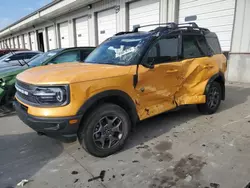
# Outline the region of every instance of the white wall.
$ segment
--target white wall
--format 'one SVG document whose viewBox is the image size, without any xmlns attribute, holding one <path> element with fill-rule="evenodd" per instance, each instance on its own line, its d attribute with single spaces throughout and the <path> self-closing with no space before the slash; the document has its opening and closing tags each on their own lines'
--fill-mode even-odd
<svg viewBox="0 0 250 188">
<path fill-rule="evenodd" d="M 250 83 L 250 76 L 249 72 L 250 68 L 250 23 L 249 19 L 250 11 L 250 1 L 248 0 L 237 0 L 235 16 L 235 21 L 233 33 L 232 44 L 231 52 L 229 57 L 228 66 L 228 73 L 227 78 L 229 81 L 246 82 Z"/>
</svg>

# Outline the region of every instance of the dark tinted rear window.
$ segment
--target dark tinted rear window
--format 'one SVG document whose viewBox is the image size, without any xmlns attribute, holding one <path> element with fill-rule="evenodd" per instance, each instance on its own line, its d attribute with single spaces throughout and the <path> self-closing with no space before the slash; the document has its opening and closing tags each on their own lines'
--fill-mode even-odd
<svg viewBox="0 0 250 188">
<path fill-rule="evenodd" d="M 213 51 L 215 54 L 220 54 L 222 53 L 221 50 L 220 44 L 217 37 L 215 33 L 210 33 L 206 35 L 205 36 L 207 41 L 210 47 Z"/>
</svg>

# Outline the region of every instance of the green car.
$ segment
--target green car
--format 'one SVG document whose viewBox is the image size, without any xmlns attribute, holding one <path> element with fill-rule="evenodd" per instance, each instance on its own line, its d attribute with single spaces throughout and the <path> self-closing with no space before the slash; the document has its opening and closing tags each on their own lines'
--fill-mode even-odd
<svg viewBox="0 0 250 188">
<path fill-rule="evenodd" d="M 88 55 L 94 50 L 94 47 L 74 47 L 76 48 L 57 49 L 46 52 L 47 53 L 40 54 L 31 59 L 28 63 L 18 66 L 11 66 L 0 68 L 0 106 L 3 106 L 10 107 L 14 98 L 15 92 L 16 92 L 15 87 L 16 75 L 30 68 L 38 66 L 53 64 L 57 64 L 67 62 L 83 62 Z"/>
</svg>

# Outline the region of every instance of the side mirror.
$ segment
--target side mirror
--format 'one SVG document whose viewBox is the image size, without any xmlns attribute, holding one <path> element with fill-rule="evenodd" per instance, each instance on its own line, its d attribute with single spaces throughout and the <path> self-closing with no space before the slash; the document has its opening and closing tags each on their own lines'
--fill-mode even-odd
<svg viewBox="0 0 250 188">
<path fill-rule="evenodd" d="M 8 58 L 3 61 L 8 62 L 11 60 Z"/>
<path fill-rule="evenodd" d="M 142 64 L 143 66 L 147 68 L 152 69 L 154 68 L 155 58 L 151 57 L 147 58 Z"/>
</svg>

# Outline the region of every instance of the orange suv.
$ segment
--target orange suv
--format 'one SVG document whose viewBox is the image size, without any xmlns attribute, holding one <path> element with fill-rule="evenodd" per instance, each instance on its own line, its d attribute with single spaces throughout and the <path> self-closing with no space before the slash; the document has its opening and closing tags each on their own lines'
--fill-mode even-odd
<svg viewBox="0 0 250 188">
<path fill-rule="evenodd" d="M 70 141 L 78 138 L 82 146 L 90 153 L 95 156 L 104 157 L 114 153 L 121 149 L 129 135 L 131 127 L 135 126 L 137 122 L 183 105 L 197 104 L 199 111 L 206 114 L 213 114 L 218 108 L 221 101 L 225 99 L 225 82 L 224 73 L 226 69 L 226 58 L 222 53 L 216 34 L 207 29 L 198 27 L 195 23 L 182 24 L 168 23 L 159 26 L 153 30 L 146 32 L 139 31 L 140 26 L 135 27 L 133 31 L 118 33 L 104 42 L 89 55 L 84 63 L 52 65 L 33 68 L 18 75 L 16 85 L 17 93 L 14 105 L 20 119 L 37 132 L 49 136 Z"/>
</svg>

